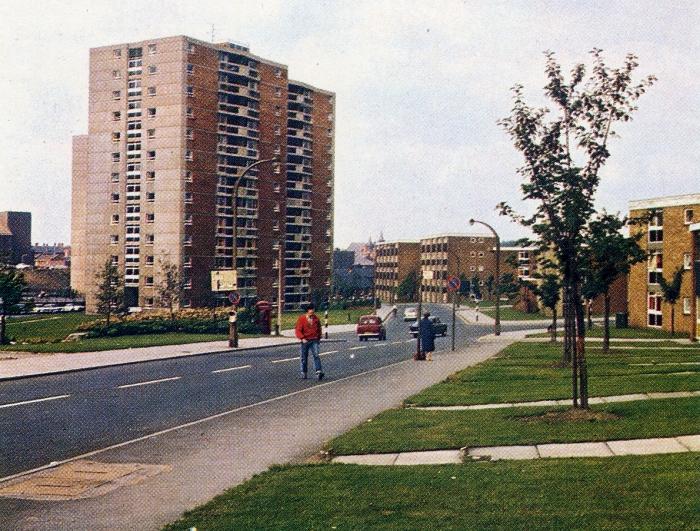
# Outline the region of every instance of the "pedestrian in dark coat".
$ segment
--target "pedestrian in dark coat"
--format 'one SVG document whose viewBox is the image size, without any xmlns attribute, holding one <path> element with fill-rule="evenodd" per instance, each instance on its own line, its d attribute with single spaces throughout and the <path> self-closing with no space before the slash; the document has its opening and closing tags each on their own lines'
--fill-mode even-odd
<svg viewBox="0 0 700 531">
<path fill-rule="evenodd" d="M 435 351 L 435 332 L 433 324 L 429 319 L 430 315 L 430 312 L 425 312 L 423 318 L 419 323 L 419 330 L 421 346 L 421 350 L 423 353 L 423 359 L 425 359 L 425 353 Z"/>
</svg>

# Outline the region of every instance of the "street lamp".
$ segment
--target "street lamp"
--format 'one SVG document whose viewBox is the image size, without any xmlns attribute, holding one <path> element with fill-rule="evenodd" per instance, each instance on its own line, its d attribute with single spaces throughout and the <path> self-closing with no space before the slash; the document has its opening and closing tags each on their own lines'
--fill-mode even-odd
<svg viewBox="0 0 700 531">
<path fill-rule="evenodd" d="M 233 188 L 232 197 L 233 236 L 232 263 L 232 269 L 237 272 L 237 201 L 238 189 L 244 178 L 250 170 L 264 163 L 276 161 L 278 159 L 276 158 L 265 159 L 255 162 L 246 167 L 236 181 Z M 229 321 L 229 347 L 234 348 L 238 348 L 238 331 L 235 306 Z M 236 274 L 236 284 L 238 281 L 238 277 Z"/>
<path fill-rule="evenodd" d="M 499 336 L 501 332 L 500 317 L 500 238 L 496 231 L 488 224 L 482 221 L 472 219 L 468 220 L 471 227 L 476 223 L 483 225 L 489 229 L 496 239 L 496 289 L 495 287 L 496 295 L 496 307 L 494 329 L 494 335 Z"/>
</svg>

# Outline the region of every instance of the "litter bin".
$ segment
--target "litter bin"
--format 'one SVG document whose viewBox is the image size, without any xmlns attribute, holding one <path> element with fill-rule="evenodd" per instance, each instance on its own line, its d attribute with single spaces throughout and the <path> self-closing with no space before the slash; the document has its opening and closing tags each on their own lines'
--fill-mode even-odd
<svg viewBox="0 0 700 531">
<path fill-rule="evenodd" d="M 619 329 L 628 327 L 628 313 L 626 312 L 618 312 L 616 313 L 615 322 L 615 326 Z"/>
</svg>

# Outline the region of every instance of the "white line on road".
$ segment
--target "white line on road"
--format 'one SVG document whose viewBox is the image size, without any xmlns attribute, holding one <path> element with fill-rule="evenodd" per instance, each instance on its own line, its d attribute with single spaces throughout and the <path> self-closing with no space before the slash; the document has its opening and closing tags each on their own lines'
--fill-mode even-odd
<svg viewBox="0 0 700 531">
<path fill-rule="evenodd" d="M 245 369 L 252 367 L 251 365 L 247 365 L 243 366 L 239 366 L 221 369 L 212 371 L 212 374 L 219 373 L 227 372 Z"/>
<path fill-rule="evenodd" d="M 59 395 L 37 399 L 30 400 L 12 403 L 4 404 L 0 405 L 0 408 L 6 408 L 35 403 L 56 400 L 70 397 L 72 395 L 66 394 L 68 395 Z"/>
<path fill-rule="evenodd" d="M 354 347 L 347 349 L 350 350 L 356 350 L 369 348 L 365 346 L 356 346 L 358 347 Z"/>
<path fill-rule="evenodd" d="M 404 342 L 402 341 L 395 341 L 390 344 L 394 345 L 401 344 Z"/>
<path fill-rule="evenodd" d="M 170 381 L 174 381 L 182 378 L 178 376 L 176 377 L 172 377 L 136 383 L 117 386 L 118 389 L 130 388 L 133 387 L 153 384 Z"/>
<path fill-rule="evenodd" d="M 334 351 L 329 351 L 321 353 L 320 356 L 322 356 L 336 353 L 340 352 L 337 350 L 332 350 Z"/>
<path fill-rule="evenodd" d="M 197 425 L 256 407 L 275 402 L 294 396 L 317 391 L 319 389 L 387 369 L 401 364 L 416 363 L 412 360 L 403 360 L 373 369 L 319 384 L 300 390 L 292 392 L 255 403 L 239 407 L 186 423 L 109 446 L 45 465 L 0 478 L 0 484 L 23 476 L 67 463 L 86 458 L 153 438 L 188 427 Z"/>
<path fill-rule="evenodd" d="M 298 357 L 294 357 L 276 360 L 272 360 L 271 363 L 279 363 L 296 360 L 297 360 L 301 359 L 297 356 Z"/>
</svg>

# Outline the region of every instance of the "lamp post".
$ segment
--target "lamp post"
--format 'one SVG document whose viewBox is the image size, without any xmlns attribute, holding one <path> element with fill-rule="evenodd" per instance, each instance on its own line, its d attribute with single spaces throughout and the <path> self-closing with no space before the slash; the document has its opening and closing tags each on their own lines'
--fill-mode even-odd
<svg viewBox="0 0 700 531">
<path fill-rule="evenodd" d="M 232 263 L 232 269 L 237 272 L 237 201 L 238 189 L 244 178 L 250 170 L 264 163 L 276 161 L 276 157 L 269 159 L 264 159 L 253 163 L 246 167 L 236 181 L 233 188 L 232 197 L 233 236 Z M 234 348 L 238 348 L 238 338 L 237 313 L 234 307 L 229 324 L 229 347 Z M 238 277 L 236 274 L 236 282 L 238 282 Z"/>
<path fill-rule="evenodd" d="M 422 264 L 421 262 L 418 271 L 418 298 L 417 321 L 417 331 L 416 352 L 414 356 L 414 360 L 423 360 L 421 345 L 420 328 L 420 323 L 422 316 L 422 293 L 423 271 Z"/>
<path fill-rule="evenodd" d="M 277 315 L 274 333 L 275 336 L 279 336 L 281 333 L 282 305 L 283 289 L 282 291 L 283 273 L 283 258 L 282 239 L 278 243 L 278 282 L 277 305 Z"/>
<path fill-rule="evenodd" d="M 496 231 L 488 224 L 482 221 L 471 218 L 468 223 L 472 226 L 477 223 L 483 225 L 489 229 L 496 239 L 496 269 L 495 273 L 496 279 L 496 286 L 495 290 L 496 294 L 496 307 L 494 329 L 494 335 L 499 336 L 501 332 L 500 317 L 500 238 Z"/>
</svg>

